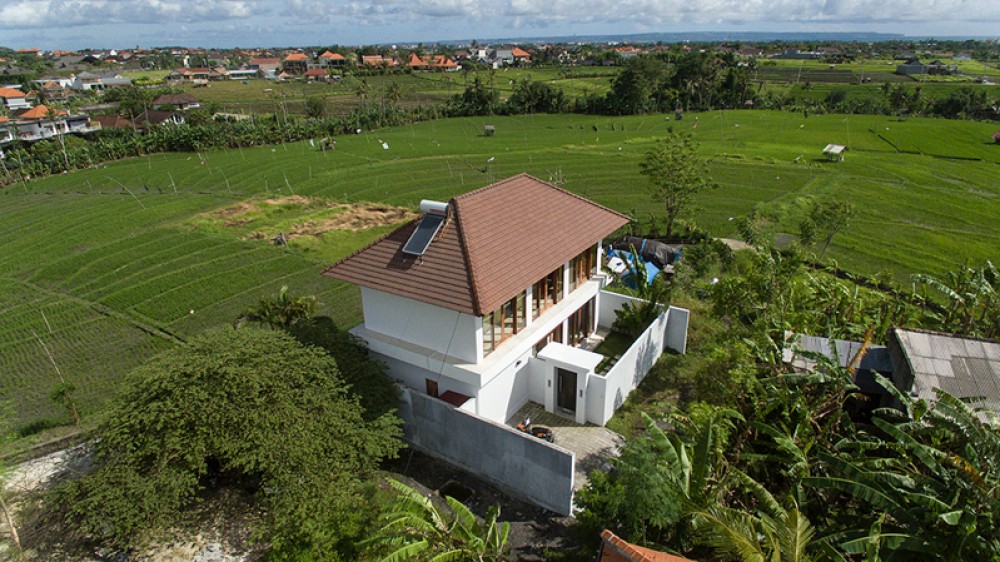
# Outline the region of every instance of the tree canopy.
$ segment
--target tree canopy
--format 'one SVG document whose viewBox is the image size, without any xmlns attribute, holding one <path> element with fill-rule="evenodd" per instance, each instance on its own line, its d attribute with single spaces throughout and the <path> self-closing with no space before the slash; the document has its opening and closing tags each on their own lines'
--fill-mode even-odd
<svg viewBox="0 0 1000 562">
<path fill-rule="evenodd" d="M 706 161 L 697 154 L 697 145 L 690 135 L 671 133 L 646 154 L 640 165 L 640 173 L 648 177 L 653 199 L 662 204 L 667 216 L 665 235 L 669 237 L 672 233 L 675 222 L 682 212 L 688 210 L 692 201 L 696 195 L 716 186 L 710 177 Z"/>
<path fill-rule="evenodd" d="M 55 500 L 77 524 L 80 532 L 123 546 L 173 521 L 180 510 L 191 504 L 206 485 L 206 477 L 216 470 L 256 488 L 265 514 L 259 531 L 278 551 L 298 553 L 311 559 L 336 559 L 341 543 L 353 541 L 365 512 L 362 489 L 383 459 L 395 456 L 400 446 L 399 420 L 391 413 L 366 422 L 361 405 L 348 391 L 334 360 L 319 348 L 304 346 L 282 330 L 226 329 L 211 331 L 184 345 L 161 353 L 129 375 L 124 390 L 113 402 L 97 431 L 95 470 L 55 491 Z"/>
</svg>

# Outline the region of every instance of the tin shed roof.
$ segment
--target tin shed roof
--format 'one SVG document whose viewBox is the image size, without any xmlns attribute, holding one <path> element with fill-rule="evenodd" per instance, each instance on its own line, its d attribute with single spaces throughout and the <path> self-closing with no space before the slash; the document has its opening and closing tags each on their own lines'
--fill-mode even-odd
<svg viewBox="0 0 1000 562">
<path fill-rule="evenodd" d="M 892 332 L 896 341 L 902 349 L 914 378 L 912 391 L 920 398 L 932 401 L 937 399 L 933 388 L 939 388 L 958 398 L 977 398 L 970 405 L 985 407 L 1000 413 L 1000 342 L 969 338 L 948 334 L 917 330 L 906 330 L 897 328 Z"/>
</svg>

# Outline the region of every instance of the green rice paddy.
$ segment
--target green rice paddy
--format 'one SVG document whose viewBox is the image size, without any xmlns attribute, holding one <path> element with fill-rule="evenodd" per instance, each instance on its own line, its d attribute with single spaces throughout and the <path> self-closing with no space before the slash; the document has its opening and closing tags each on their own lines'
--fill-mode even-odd
<svg viewBox="0 0 1000 562">
<path fill-rule="evenodd" d="M 323 152 L 303 143 L 196 154 L 161 154 L 11 186 L 0 192 L 0 315 L 0 398 L 11 401 L 21 428 L 69 419 L 47 396 L 61 376 L 78 386 L 77 398 L 85 414 L 96 412 L 115 388 L 121 376 L 151 354 L 208 327 L 229 323 L 246 306 L 286 285 L 296 294 L 317 294 L 323 312 L 347 328 L 362 320 L 358 289 L 320 275 L 320 269 L 389 231 L 392 225 L 303 235 L 286 246 L 273 246 L 270 237 L 317 219 L 317 203 L 373 203 L 414 208 L 422 198 L 442 200 L 524 171 L 644 220 L 662 214 L 650 199 L 637 165 L 647 150 L 672 127 L 696 136 L 719 188 L 698 198 L 696 222 L 718 236 L 734 236 L 733 219 L 760 204 L 791 204 L 800 198 L 827 195 L 851 200 L 860 212 L 847 231 L 839 235 L 828 253 L 846 269 L 866 273 L 889 271 L 902 283 L 913 272 L 942 273 L 968 259 L 1000 261 L 1000 147 L 991 143 L 995 125 L 958 121 L 834 115 L 810 116 L 779 112 L 735 111 L 687 115 L 680 123 L 664 115 L 618 118 L 571 115 L 450 119 L 336 138 L 336 149 Z M 262 199 L 279 202 L 240 221 L 206 220 L 222 209 Z M 828 142 L 850 146 L 844 163 L 827 162 L 820 153 Z M 497 127 L 494 137 L 481 134 L 486 123 Z M 790 216 L 784 229 L 793 233 L 796 217 Z"/>
</svg>

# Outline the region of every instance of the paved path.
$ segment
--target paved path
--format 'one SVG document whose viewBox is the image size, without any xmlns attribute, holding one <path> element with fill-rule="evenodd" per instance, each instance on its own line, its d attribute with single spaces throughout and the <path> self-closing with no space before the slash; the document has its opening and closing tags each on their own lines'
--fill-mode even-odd
<svg viewBox="0 0 1000 562">
<path fill-rule="evenodd" d="M 530 418 L 532 424 L 552 428 L 556 444 L 575 453 L 574 491 L 583 488 L 587 482 L 587 474 L 595 469 L 608 467 L 607 458 L 618 455 L 625 438 L 607 428 L 589 424 L 583 425 L 575 423 L 572 419 L 554 413 L 546 412 L 541 404 L 529 402 L 508 421 L 508 425 L 514 427 L 526 418 Z"/>
</svg>

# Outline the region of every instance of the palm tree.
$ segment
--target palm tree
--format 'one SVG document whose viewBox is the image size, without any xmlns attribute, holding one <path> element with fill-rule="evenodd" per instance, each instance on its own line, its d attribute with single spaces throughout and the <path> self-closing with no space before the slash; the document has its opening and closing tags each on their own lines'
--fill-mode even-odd
<svg viewBox="0 0 1000 562">
<path fill-rule="evenodd" d="M 499 562 L 506 560 L 508 549 L 509 523 L 496 521 L 499 515 L 499 506 L 494 505 L 489 511 L 486 519 L 481 523 L 465 505 L 449 496 L 445 498 L 448 509 L 442 509 L 411 487 L 394 480 L 388 480 L 389 484 L 400 493 L 395 502 L 382 517 L 383 524 L 372 537 L 361 543 L 382 562 L 398 562 L 406 560 L 424 560 L 434 562 L 456 561 Z"/>
<path fill-rule="evenodd" d="M 807 562 L 818 559 L 814 554 L 820 546 L 814 541 L 815 531 L 808 519 L 800 512 L 797 506 L 786 510 L 771 498 L 770 514 L 749 512 L 721 506 L 714 506 L 707 511 L 698 513 L 697 517 L 703 525 L 704 540 L 707 545 L 743 562 Z"/>
<path fill-rule="evenodd" d="M 310 296 L 297 297 L 288 295 L 288 286 L 282 286 L 276 297 L 261 297 L 257 305 L 249 307 L 246 311 L 234 320 L 234 327 L 238 328 L 248 322 L 252 322 L 269 326 L 272 329 L 288 329 L 311 318 L 315 312 L 317 304 L 316 296 Z"/>
<path fill-rule="evenodd" d="M 371 85 L 363 78 L 356 83 L 354 90 L 355 95 L 359 98 L 362 106 L 366 105 L 371 93 Z"/>
</svg>

